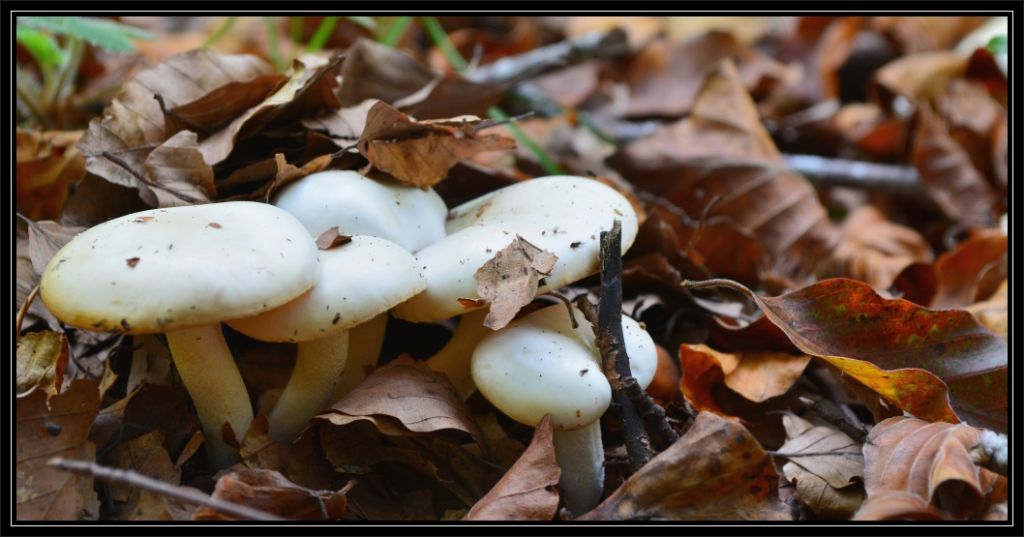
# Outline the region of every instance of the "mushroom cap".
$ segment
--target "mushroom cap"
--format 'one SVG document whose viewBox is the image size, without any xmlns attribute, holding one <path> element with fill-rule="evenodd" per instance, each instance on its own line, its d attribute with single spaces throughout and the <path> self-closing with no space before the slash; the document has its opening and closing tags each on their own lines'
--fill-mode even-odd
<svg viewBox="0 0 1024 537">
<path fill-rule="evenodd" d="M 418 252 L 416 257 L 427 281 L 426 291 L 395 308 L 394 313 L 399 318 L 419 322 L 438 321 L 466 312 L 458 298 L 477 298 L 475 272 L 519 235 L 531 243 L 558 256 L 555 267 L 539 288 L 537 293 L 543 293 L 575 282 L 599 270 L 600 231 L 610 230 L 615 219 L 621 220 L 622 252 L 632 245 L 638 230 L 637 216 L 628 200 L 613 189 L 596 180 L 569 176 L 551 176 L 524 181 L 498 190 L 456 207 L 450 212 L 447 226 L 448 236 Z"/>
<path fill-rule="evenodd" d="M 386 239 L 414 252 L 444 238 L 447 206 L 433 189 L 422 189 L 387 180 L 370 179 L 355 172 L 331 170 L 312 174 L 284 187 L 272 200 L 275 205 L 295 215 L 314 237 L 335 226 L 345 235 L 368 235 Z"/>
<path fill-rule="evenodd" d="M 269 204 L 250 202 L 229 202 L 148 210 L 120 217 L 90 228 L 74 238 L 54 255 L 42 276 L 40 295 L 49 310 L 64 322 L 85 330 L 154 333 L 203 325 L 255 314 L 282 305 L 313 287 L 319 274 L 317 251 L 305 228 L 290 214 Z"/>
<path fill-rule="evenodd" d="M 320 276 L 316 286 L 303 295 L 280 307 L 257 315 L 228 322 L 231 327 L 255 339 L 276 342 L 299 342 L 319 339 L 363 323 L 423 290 L 426 284 L 417 268 L 414 256 L 398 245 L 386 240 L 369 236 L 354 236 L 351 242 L 332 249 L 320 251 Z"/>
<path fill-rule="evenodd" d="M 528 426 L 535 426 L 546 414 L 551 413 L 553 427 L 562 430 L 573 430 L 590 424 L 605 412 L 611 400 L 611 388 L 601 369 L 600 358 L 592 328 L 579 311 L 574 311 L 580 326 L 573 330 L 564 304 L 558 304 L 532 312 L 484 338 L 475 349 L 472 359 L 472 375 L 477 387 L 489 401 L 508 416 Z M 622 316 L 624 340 L 633 375 L 642 387 L 646 387 L 653 378 L 657 363 L 656 347 L 649 335 L 631 318 Z"/>
</svg>

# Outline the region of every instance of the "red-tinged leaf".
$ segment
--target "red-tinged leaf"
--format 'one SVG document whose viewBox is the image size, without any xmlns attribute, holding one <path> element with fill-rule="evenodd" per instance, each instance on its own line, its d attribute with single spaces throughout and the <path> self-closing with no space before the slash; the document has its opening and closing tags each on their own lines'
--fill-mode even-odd
<svg viewBox="0 0 1024 537">
<path fill-rule="evenodd" d="M 894 417 L 882 421 L 872 429 L 864 445 L 865 469 L 865 484 L 868 500 L 856 518 L 880 517 L 877 506 L 868 504 L 877 502 L 887 494 L 897 493 L 913 495 L 918 501 L 901 498 L 909 512 L 902 516 L 911 518 L 922 509 L 931 516 L 937 513 L 927 508 L 938 509 L 950 516 L 961 519 L 971 519 L 982 515 L 990 505 L 1007 500 L 1006 478 L 976 465 L 971 455 L 971 449 L 979 443 L 980 431 L 965 424 L 929 423 L 914 418 Z M 901 518 L 895 510 L 890 510 L 884 518 Z"/>
<path fill-rule="evenodd" d="M 999 282 L 1006 277 L 1008 246 L 1008 237 L 999 230 L 985 229 L 977 230 L 973 236 L 942 255 L 934 264 L 909 266 L 896 281 L 896 287 L 904 291 L 918 303 L 934 309 L 945 309 L 964 308 L 991 296 Z"/>
<path fill-rule="evenodd" d="M 562 472 L 556 461 L 553 440 L 553 431 L 549 416 L 545 416 L 535 429 L 533 439 L 527 449 L 496 485 L 472 507 L 463 520 L 534 520 L 549 521 L 556 515 L 559 499 L 557 486 Z"/>
<path fill-rule="evenodd" d="M 719 352 L 704 345 L 693 345 L 682 344 L 678 352 L 684 373 L 680 385 L 683 392 L 697 409 L 707 409 L 721 414 L 711 396 L 712 385 L 721 382 L 751 402 L 760 402 L 783 394 L 793 385 L 803 372 L 810 360 L 810 356 L 773 352 L 755 352 L 727 353 Z"/>
<path fill-rule="evenodd" d="M 869 388 L 888 402 L 914 415 L 930 421 L 960 422 L 951 408 L 946 384 L 938 377 L 923 369 L 909 368 L 886 370 L 868 361 L 832 356 L 819 356 L 824 360 Z"/>
<path fill-rule="evenodd" d="M 278 472 L 270 470 L 243 470 L 222 475 L 219 479 L 212 496 L 217 499 L 243 505 L 293 520 L 341 520 L 347 510 L 347 492 L 356 482 L 352 482 L 336 491 L 323 491 L 311 490 L 294 483 Z M 193 520 L 204 520 L 225 521 L 238 519 L 203 505 L 194 513 Z"/>
<path fill-rule="evenodd" d="M 686 434 L 644 466 L 595 509 L 576 519 L 581 521 L 676 520 L 793 520 L 789 510 L 777 497 L 778 477 L 771 460 L 751 434 L 735 420 L 704 412 L 699 414 Z"/>
<path fill-rule="evenodd" d="M 932 373 L 947 384 L 952 407 L 960 418 L 994 429 L 1005 430 L 1008 393 L 1007 347 L 1004 341 L 984 328 L 966 311 L 930 311 L 903 299 L 883 299 L 864 283 L 846 279 L 828 279 L 777 297 L 759 297 L 741 285 L 725 280 L 710 281 L 706 286 L 724 285 L 745 293 L 758 303 L 767 318 L 782 330 L 799 349 L 814 356 L 842 357 L 868 361 L 885 370 L 920 368 Z"/>
</svg>

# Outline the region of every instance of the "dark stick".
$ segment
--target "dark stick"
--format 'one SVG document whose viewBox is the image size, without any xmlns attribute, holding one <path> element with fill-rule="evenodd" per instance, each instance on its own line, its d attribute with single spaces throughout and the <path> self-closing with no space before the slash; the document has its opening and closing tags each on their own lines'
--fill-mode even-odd
<svg viewBox="0 0 1024 537">
<path fill-rule="evenodd" d="M 468 71 L 464 76 L 471 81 L 479 83 L 510 86 L 522 81 L 530 79 L 544 72 L 594 58 L 616 57 L 629 53 L 628 39 L 624 31 L 619 28 L 606 32 L 589 34 L 576 38 L 563 41 L 524 53 L 504 58 L 484 66 Z"/>
<path fill-rule="evenodd" d="M 48 464 L 61 470 L 84 475 L 90 475 L 100 480 L 127 485 L 170 497 L 186 503 L 209 507 L 231 516 L 246 520 L 273 521 L 286 520 L 275 515 L 243 505 L 225 501 L 212 497 L 194 489 L 174 485 L 148 477 L 134 471 L 105 467 L 92 462 L 73 460 L 57 457 L 50 459 Z"/>
<path fill-rule="evenodd" d="M 869 162 L 827 158 L 813 155 L 791 154 L 784 154 L 783 157 L 788 167 L 804 176 L 813 183 L 820 186 L 838 186 L 854 188 L 897 196 L 903 198 L 916 200 L 930 207 L 935 207 L 930 195 L 924 186 L 916 169 L 911 166 L 873 163 Z"/>
<path fill-rule="evenodd" d="M 800 402 L 809 407 L 823 419 L 860 444 L 864 442 L 868 433 L 861 427 L 852 423 L 845 417 L 836 404 L 826 399 L 813 399 L 805 397 L 799 397 Z"/>
</svg>

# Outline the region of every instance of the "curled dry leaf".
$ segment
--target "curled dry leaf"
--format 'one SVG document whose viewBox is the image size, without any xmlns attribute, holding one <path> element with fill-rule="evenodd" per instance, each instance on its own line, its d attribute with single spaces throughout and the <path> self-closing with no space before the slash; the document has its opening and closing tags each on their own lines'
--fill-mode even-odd
<svg viewBox="0 0 1024 537">
<path fill-rule="evenodd" d="M 361 103 L 348 107 L 343 107 L 328 114 L 302 120 L 302 125 L 308 129 L 323 133 L 330 137 L 338 147 L 347 147 L 355 145 L 365 128 L 368 112 L 379 101 L 376 99 L 367 99 Z"/>
<path fill-rule="evenodd" d="M 370 421 L 378 430 L 390 436 L 426 434 L 442 430 L 455 430 L 468 434 L 478 441 L 483 437 L 466 405 L 444 374 L 435 372 L 424 364 L 406 357 L 401 357 L 386 366 L 376 370 L 351 392 L 334 404 L 330 410 L 316 417 L 339 426 L 362 420 Z"/>
<path fill-rule="evenodd" d="M 463 520 L 534 520 L 549 521 L 553 519 L 557 511 L 559 497 L 557 486 L 562 472 L 556 461 L 553 443 L 553 431 L 549 415 L 545 416 L 537 425 L 531 442 L 527 449 L 494 487 L 472 507 Z"/>
<path fill-rule="evenodd" d="M 867 282 L 877 290 L 888 290 L 901 272 L 912 263 L 926 263 L 932 260 L 931 247 L 923 237 L 913 229 L 890 222 L 874 205 L 862 205 L 849 214 L 841 229 L 841 240 L 820 272 L 824 276 L 844 276 Z"/>
<path fill-rule="evenodd" d="M 894 95 L 899 95 L 913 102 L 918 102 L 937 97 L 943 93 L 951 81 L 962 76 L 967 65 L 967 59 L 952 51 L 937 51 L 909 55 L 890 62 L 874 73 L 874 87 L 881 103 L 889 103 Z"/>
<path fill-rule="evenodd" d="M 352 237 L 347 235 L 342 235 L 339 231 L 339 226 L 333 226 L 333 227 L 325 231 L 318 236 L 315 242 L 319 250 L 328 250 L 351 242 Z"/>
<path fill-rule="evenodd" d="M 510 244 L 496 253 L 494 257 L 478 269 L 474 275 L 477 282 L 477 292 L 482 300 L 490 303 L 490 309 L 482 324 L 493 330 L 497 330 L 507 325 L 515 316 L 522 307 L 530 303 L 536 295 L 540 279 L 550 274 L 557 260 L 557 256 L 541 249 L 517 235 Z"/>
<path fill-rule="evenodd" d="M 181 476 L 179 469 L 175 467 L 163 445 L 164 439 L 162 432 L 155 430 L 124 443 L 118 445 L 103 457 L 103 464 L 117 468 L 134 471 L 173 485 L 179 485 Z M 112 483 L 107 486 L 112 504 L 110 516 L 113 520 L 171 520 L 174 507 L 169 508 L 165 496 L 121 483 Z"/>
<path fill-rule="evenodd" d="M 100 119 L 93 120 L 78 146 L 86 158 L 86 170 L 110 182 L 138 190 L 145 201 L 152 206 L 156 204 L 156 189 L 189 204 L 194 196 L 195 183 L 190 183 L 185 192 L 178 192 L 177 187 L 169 188 L 156 182 L 160 178 L 148 176 L 149 171 L 145 165 L 150 154 L 176 133 L 177 129 L 166 130 L 164 109 L 171 110 L 199 99 L 228 84 L 257 80 L 262 87 L 261 77 L 273 71 L 262 59 L 246 55 L 222 55 L 201 49 L 174 56 L 156 66 L 142 71 L 133 79 L 127 82 Z M 165 155 L 157 157 L 155 164 L 181 150 L 182 138 L 164 148 Z M 201 158 L 207 165 L 215 164 L 210 159 L 191 152 L 197 148 L 185 143 L 188 152 L 184 154 L 189 163 Z M 163 105 L 155 98 L 159 95 Z"/>
<path fill-rule="evenodd" d="M 810 360 L 810 356 L 775 352 L 757 352 L 723 353 L 706 346 L 681 344 L 679 355 L 684 374 L 680 385 L 683 392 L 699 408 L 714 409 L 714 405 L 701 404 L 700 401 L 713 401 L 710 396 L 711 390 L 709 383 L 722 381 L 731 389 L 752 402 L 760 402 L 784 394 L 799 379 Z M 708 371 L 715 367 L 718 371 Z"/>
<path fill-rule="evenodd" d="M 27 333 L 18 340 L 16 355 L 16 393 L 20 397 L 37 387 L 42 387 L 42 391 L 50 395 L 55 395 L 60 392 L 69 358 L 68 342 L 63 333 L 48 331 Z"/>
<path fill-rule="evenodd" d="M 1008 335 L 1008 280 L 1004 279 L 997 290 L 988 300 L 974 304 L 966 308 L 981 324 L 996 334 L 1006 339 Z"/>
<path fill-rule="evenodd" d="M 933 274 L 930 278 L 923 279 L 934 281 L 935 286 L 930 299 L 923 304 L 933 309 L 958 309 L 970 306 L 980 299 L 988 298 L 994 291 L 993 287 L 1006 277 L 1008 246 L 1008 237 L 999 230 L 984 229 L 978 231 L 965 241 L 957 245 L 955 249 L 945 253 L 933 264 L 920 268 Z M 914 274 L 920 279 L 921 274 Z"/>
<path fill-rule="evenodd" d="M 998 202 L 994 191 L 972 164 L 969 156 L 951 137 L 945 123 L 928 106 L 920 107 L 918 116 L 919 120 L 911 153 L 911 162 L 918 171 L 922 182 L 947 217 L 973 227 L 989 227 L 995 223 L 995 210 Z"/>
<path fill-rule="evenodd" d="M 141 191 L 142 199 L 151 205 L 159 207 L 169 207 L 186 204 L 208 202 L 216 196 L 213 169 L 205 161 L 198 148 L 196 133 L 189 131 L 180 131 L 151 152 L 144 162 L 142 173 L 160 188 L 154 187 Z"/>
<path fill-rule="evenodd" d="M 46 132 L 26 131 L 18 129 L 16 133 L 16 166 L 17 204 L 19 212 L 33 220 L 58 218 L 68 198 L 70 186 L 85 175 L 85 161 L 83 155 L 75 146 L 84 131 L 50 131 Z"/>
<path fill-rule="evenodd" d="M 347 511 L 347 492 L 356 482 L 352 482 L 337 491 L 321 491 L 308 489 L 292 482 L 278 472 L 270 470 L 242 470 L 222 475 L 218 480 L 212 496 L 217 499 L 243 505 L 292 520 L 340 520 Z M 202 505 L 193 516 L 193 520 L 210 521 L 226 521 L 238 519 Z"/>
<path fill-rule="evenodd" d="M 907 501 L 903 515 L 890 509 L 885 518 L 915 518 L 922 508 L 937 508 L 957 519 L 972 519 L 982 515 L 993 504 L 1007 501 L 1007 478 L 975 465 L 969 452 L 979 442 L 980 431 L 965 424 L 929 423 L 914 418 L 894 417 L 882 421 L 872 429 L 864 446 L 866 502 L 855 518 L 861 520 L 879 516 L 880 509 L 876 504 L 889 501 L 889 494 L 896 493 L 914 495 L 919 501 Z"/>
<path fill-rule="evenodd" d="M 783 468 L 783 475 L 796 485 L 798 495 L 819 517 L 833 519 L 849 519 L 860 506 L 865 496 L 864 489 L 857 483 L 863 479 L 864 469 L 864 457 L 862 453 L 862 445 L 840 431 L 828 426 L 817 426 L 795 415 L 787 414 L 782 417 L 788 440 L 778 451 L 776 455 L 786 457 L 788 461 Z"/>
<path fill-rule="evenodd" d="M 421 187 L 433 186 L 445 178 L 449 169 L 459 162 L 483 151 L 510 150 L 516 147 L 514 140 L 499 134 L 477 134 L 478 128 L 486 124 L 474 117 L 417 122 L 384 102 L 378 102 L 368 112 L 365 128 L 361 134 L 358 143 L 358 150 L 374 167 L 390 174 L 402 182 Z"/>
<path fill-rule="evenodd" d="M 701 412 L 687 433 L 667 449 L 651 460 L 597 507 L 576 520 L 600 520 L 792 520 L 789 509 L 777 497 L 777 475 L 771 460 L 751 434 L 735 420 L 723 418 L 709 412 Z"/>
<path fill-rule="evenodd" d="M 93 487 L 93 478 L 64 472 L 48 465 L 49 458 L 56 457 L 92 461 L 95 456 L 95 445 L 87 440 L 90 429 L 99 409 L 100 399 L 97 382 L 89 380 L 76 380 L 62 394 L 50 396 L 43 390 L 36 390 L 16 401 L 16 467 L 15 490 L 17 506 L 16 518 L 20 520 L 95 520 L 99 515 L 99 502 Z"/>
</svg>

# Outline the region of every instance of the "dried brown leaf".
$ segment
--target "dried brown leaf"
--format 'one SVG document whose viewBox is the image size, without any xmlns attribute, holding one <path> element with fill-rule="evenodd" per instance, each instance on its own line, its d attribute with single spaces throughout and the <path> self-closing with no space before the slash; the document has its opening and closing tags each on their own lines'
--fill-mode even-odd
<svg viewBox="0 0 1024 537">
<path fill-rule="evenodd" d="M 455 430 L 468 434 L 478 441 L 483 437 L 464 402 L 444 374 L 435 372 L 424 364 L 407 357 L 402 357 L 376 370 L 351 392 L 333 405 L 330 411 L 316 417 L 339 426 L 362 420 L 370 421 L 378 430 L 390 436 L 421 435 L 443 430 Z"/>
<path fill-rule="evenodd" d="M 60 392 L 69 358 L 68 342 L 63 333 L 48 331 L 27 333 L 18 340 L 16 355 L 16 394 L 20 397 L 39 386 L 46 394 L 55 395 Z"/>
<path fill-rule="evenodd" d="M 463 520 L 535 520 L 548 521 L 552 519 L 557 511 L 559 496 L 556 488 L 562 472 L 556 461 L 553 440 L 553 431 L 549 416 L 545 416 L 537 425 L 531 443 L 523 454 L 492 489 L 472 507 Z"/>
<path fill-rule="evenodd" d="M 796 485 L 799 497 L 820 517 L 834 519 L 849 519 L 863 502 L 865 494 L 858 482 L 864 478 L 864 458 L 862 452 L 862 445 L 836 429 L 826 426 L 817 426 L 795 415 L 787 414 L 782 417 L 788 440 L 778 451 L 777 455 L 786 457 L 790 460 L 783 467 L 783 475 Z"/>
<path fill-rule="evenodd" d="M 141 190 L 143 200 L 156 207 L 169 207 L 188 204 L 207 202 L 216 197 L 216 189 L 214 183 L 214 173 L 212 167 L 205 162 L 199 151 L 196 133 L 189 131 L 180 131 L 153 150 L 145 160 L 141 172 L 160 187 Z"/>
<path fill-rule="evenodd" d="M 700 408 L 705 408 L 721 413 L 711 398 L 712 385 L 721 382 L 750 401 L 759 402 L 784 394 L 800 377 L 810 360 L 810 356 L 776 352 L 757 352 L 723 353 L 706 346 L 681 344 L 679 355 L 684 374 L 680 385 L 683 392 Z M 718 371 L 709 371 L 713 367 Z"/>
<path fill-rule="evenodd" d="M 920 107 L 919 118 L 911 155 L 911 162 L 920 174 L 921 180 L 945 215 L 954 220 L 973 227 L 989 227 L 994 224 L 997 199 L 994 191 L 972 164 L 968 155 L 950 136 L 947 126 L 928 106 Z"/>
<path fill-rule="evenodd" d="M 61 395 L 49 396 L 45 390 L 36 390 L 16 400 L 16 466 L 15 489 L 17 507 L 16 518 L 20 520 L 94 520 L 98 518 L 100 505 L 93 487 L 93 478 L 64 472 L 48 465 L 49 458 L 56 457 L 92 461 L 95 456 L 95 445 L 87 440 L 90 428 L 99 409 L 100 400 L 97 382 L 89 380 L 76 380 Z"/>
<path fill-rule="evenodd" d="M 352 237 L 350 236 L 340 234 L 338 226 L 334 226 L 318 236 L 315 242 L 319 250 L 328 250 L 345 244 L 352 241 Z"/>
<path fill-rule="evenodd" d="M 449 170 L 457 163 L 483 151 L 508 150 L 516 148 L 514 140 L 499 134 L 477 134 L 476 128 L 481 122 L 475 118 L 428 122 L 417 122 L 384 102 L 378 102 L 368 112 L 366 124 L 358 143 L 358 150 L 374 167 L 390 174 L 400 181 L 420 187 L 433 186 L 445 178 Z"/>
<path fill-rule="evenodd" d="M 965 424 L 931 423 L 913 418 L 895 417 L 880 422 L 872 429 L 864 445 L 865 473 L 865 486 L 869 500 L 865 506 L 888 493 L 903 493 L 915 496 L 921 501 L 904 515 L 910 518 L 924 506 L 938 508 L 958 519 L 972 519 L 984 513 L 991 504 L 1006 501 L 1006 479 L 976 465 L 969 452 L 979 441 L 980 431 Z M 857 519 L 865 519 L 867 515 L 858 512 Z M 887 518 L 898 518 L 894 513 L 888 513 Z"/>
<path fill-rule="evenodd" d="M 68 198 L 71 185 L 81 179 L 85 173 L 85 161 L 83 155 L 75 146 L 84 131 L 51 131 L 43 132 L 17 130 L 16 134 L 16 167 L 17 203 L 19 212 L 31 219 L 54 219 L 58 218 Z"/>
<path fill-rule="evenodd" d="M 490 309 L 483 324 L 494 331 L 508 325 L 522 307 L 530 303 L 536 296 L 539 280 L 551 273 L 557 260 L 557 256 L 541 249 L 517 235 L 510 244 L 496 253 L 494 257 L 478 269 L 474 276 L 477 282 L 477 292 L 481 299 L 490 303 Z"/>
<path fill-rule="evenodd" d="M 789 509 L 777 497 L 778 476 L 769 457 L 750 433 L 735 420 L 723 418 L 711 413 L 701 412 L 686 434 L 644 466 L 595 509 L 581 516 L 579 520 L 793 520 Z"/>
<path fill-rule="evenodd" d="M 913 263 L 929 263 L 932 259 L 932 249 L 923 237 L 913 229 L 890 222 L 874 205 L 863 205 L 851 212 L 843 223 L 840 242 L 830 255 L 830 259 L 820 271 L 823 277 L 848 277 L 867 282 L 878 290 L 888 290 L 902 271 Z"/>
<path fill-rule="evenodd" d="M 353 145 L 357 142 L 365 128 L 368 112 L 379 101 L 375 99 L 368 99 L 359 104 L 338 109 L 329 114 L 302 120 L 302 125 L 308 129 L 326 134 L 340 147 L 347 147 Z"/>
<path fill-rule="evenodd" d="M 981 324 L 996 334 L 1006 339 L 1008 334 L 1008 280 L 1003 280 L 996 292 L 988 300 L 974 304 L 966 308 Z"/>
<path fill-rule="evenodd" d="M 899 95 L 914 102 L 918 102 L 939 96 L 944 92 L 951 80 L 962 76 L 967 65 L 967 59 L 952 51 L 938 51 L 907 55 L 889 63 L 874 73 L 874 81 L 876 89 L 880 94 L 880 100 L 884 103 L 888 103 L 893 95 Z"/>
<path fill-rule="evenodd" d="M 243 505 L 293 520 L 341 520 L 347 510 L 347 492 L 355 483 L 355 481 L 336 491 L 322 490 L 311 490 L 294 483 L 278 472 L 270 470 L 242 470 L 222 475 L 218 480 L 212 496 L 217 499 Z M 194 513 L 193 520 L 214 521 L 238 520 L 233 517 L 203 505 Z"/>
</svg>

